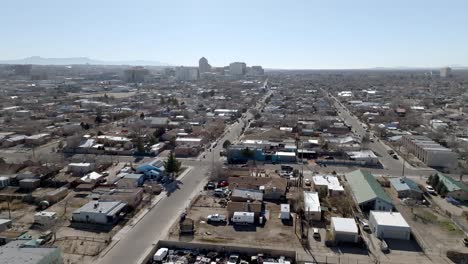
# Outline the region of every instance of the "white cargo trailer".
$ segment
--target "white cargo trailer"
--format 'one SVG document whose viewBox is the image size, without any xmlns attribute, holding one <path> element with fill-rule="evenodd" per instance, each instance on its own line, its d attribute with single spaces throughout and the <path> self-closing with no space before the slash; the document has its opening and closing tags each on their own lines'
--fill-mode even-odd
<svg viewBox="0 0 468 264">
<path fill-rule="evenodd" d="M 232 219 L 231 217 L 231 222 L 235 224 L 253 224 L 255 221 L 255 216 L 253 212 L 234 212 Z"/>
</svg>

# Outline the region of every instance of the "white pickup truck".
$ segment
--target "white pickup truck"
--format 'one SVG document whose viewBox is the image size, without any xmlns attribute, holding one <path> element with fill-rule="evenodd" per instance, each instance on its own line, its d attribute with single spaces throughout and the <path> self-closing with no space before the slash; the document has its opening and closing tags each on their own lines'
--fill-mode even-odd
<svg viewBox="0 0 468 264">
<path fill-rule="evenodd" d="M 226 216 L 219 214 L 211 214 L 213 215 L 208 215 L 207 220 L 207 222 L 226 222 Z"/>
</svg>

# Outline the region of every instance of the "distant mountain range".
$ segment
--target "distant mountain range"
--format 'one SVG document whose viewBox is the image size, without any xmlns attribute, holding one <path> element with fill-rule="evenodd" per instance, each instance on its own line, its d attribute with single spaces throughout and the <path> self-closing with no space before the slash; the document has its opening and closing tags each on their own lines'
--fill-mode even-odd
<svg viewBox="0 0 468 264">
<path fill-rule="evenodd" d="M 168 64 L 157 61 L 143 60 L 119 61 L 108 61 L 96 60 L 85 57 L 58 58 L 45 58 L 38 56 L 33 56 L 28 58 L 13 60 L 0 60 L 0 64 L 24 64 L 47 65 L 75 65 L 79 64 L 81 65 L 85 64 L 98 65 L 130 65 L 153 66 L 171 66 Z"/>
</svg>

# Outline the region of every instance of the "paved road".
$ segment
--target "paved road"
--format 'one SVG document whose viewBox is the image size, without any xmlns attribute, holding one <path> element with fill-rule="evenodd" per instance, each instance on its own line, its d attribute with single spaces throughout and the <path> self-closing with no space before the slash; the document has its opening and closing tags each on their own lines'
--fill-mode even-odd
<svg viewBox="0 0 468 264">
<path fill-rule="evenodd" d="M 99 257 L 97 261 L 102 264 L 123 264 L 138 263 L 141 257 L 150 250 L 157 241 L 165 237 L 170 227 L 177 218 L 184 210 L 195 196 L 202 190 L 213 161 L 219 160 L 223 142 L 226 140 L 233 142 L 238 139 L 242 132 L 242 128 L 248 119 L 252 118 L 251 113 L 246 113 L 238 122 L 234 123 L 218 141 L 215 147 L 205 153 L 204 157 L 197 161 L 192 159 L 184 160 L 183 163 L 194 167 L 186 176 L 182 178 L 178 184 L 178 189 L 169 196 L 164 198 L 146 214 L 138 224 L 131 228 L 123 239 L 115 243 L 111 244 L 112 248 L 104 251 L 105 255 Z M 257 110 L 261 108 L 263 104 L 261 103 L 256 106 Z M 268 92 L 265 98 L 271 94 Z"/>
<path fill-rule="evenodd" d="M 384 167 L 384 170 L 382 170 L 382 174 L 388 174 L 392 176 L 401 176 L 403 173 L 403 166 L 405 166 L 404 171 L 404 176 L 413 176 L 417 177 L 422 176 L 427 176 L 434 172 L 434 170 L 430 168 L 417 168 L 413 167 L 408 163 L 404 161 L 403 157 L 400 156 L 398 160 L 394 159 L 394 158 L 386 152 L 391 149 L 391 148 L 384 144 L 381 140 L 377 140 L 377 136 L 374 142 L 368 143 L 368 147 L 378 155 L 380 160 Z M 335 106 L 338 111 L 339 116 L 346 122 L 346 124 L 351 126 L 353 131 L 355 131 L 355 134 L 362 138 L 367 132 L 362 123 L 359 119 L 350 113 L 347 108 L 343 105 L 333 96 L 330 93 L 329 95 L 335 102 Z M 369 136 L 373 137 L 372 131 Z"/>
</svg>

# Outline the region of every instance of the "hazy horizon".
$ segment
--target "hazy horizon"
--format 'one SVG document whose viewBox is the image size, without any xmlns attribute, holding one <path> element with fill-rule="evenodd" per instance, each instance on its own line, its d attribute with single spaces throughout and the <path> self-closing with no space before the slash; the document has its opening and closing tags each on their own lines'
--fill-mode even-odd
<svg viewBox="0 0 468 264">
<path fill-rule="evenodd" d="M 0 60 L 11 60 L 37 56 L 52 58 L 86 57 L 94 60 L 111 61 L 157 61 L 173 65 L 195 66 L 202 55 L 214 66 L 223 66 L 235 61 L 243 61 L 250 65 L 261 65 L 266 68 L 279 69 L 361 69 L 385 67 L 432 68 L 454 65 L 466 66 L 468 59 L 468 17 L 465 13 L 468 8 L 468 3 L 461 1 L 405 1 L 399 0 L 386 3 L 377 3 L 373 1 L 330 1 L 324 2 L 302 1 L 285 2 L 279 1 L 195 1 L 134 1 L 131 5 L 123 1 L 93 1 L 67 2 L 47 0 L 39 2 L 13 1 L 4 3 L 4 11 L 0 19 L 5 26 L 0 29 L 2 39 Z"/>
</svg>

